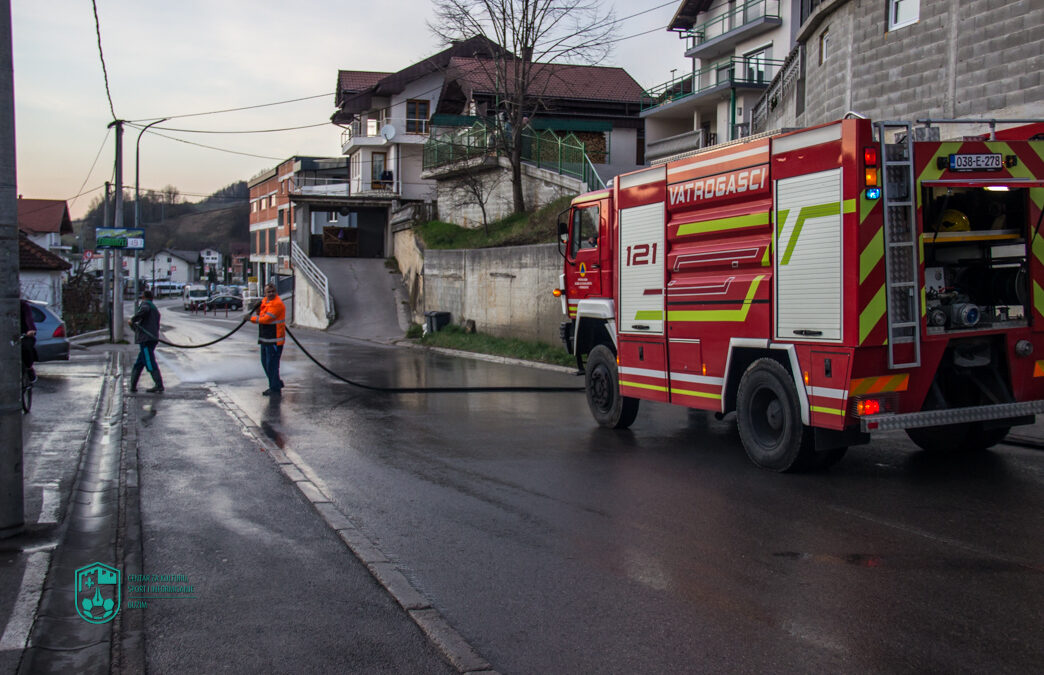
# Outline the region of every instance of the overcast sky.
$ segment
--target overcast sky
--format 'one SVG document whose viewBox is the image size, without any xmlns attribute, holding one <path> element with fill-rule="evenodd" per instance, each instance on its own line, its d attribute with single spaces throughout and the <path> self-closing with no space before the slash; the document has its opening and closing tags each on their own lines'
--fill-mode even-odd
<svg viewBox="0 0 1044 675">
<path fill-rule="evenodd" d="M 109 87 L 116 116 L 130 121 L 234 108 L 326 94 L 311 100 L 241 112 L 174 119 L 157 126 L 224 131 L 282 128 L 329 122 L 338 69 L 397 71 L 442 49 L 425 24 L 432 16 L 432 0 L 380 0 L 376 2 L 321 0 L 272 1 L 268 0 L 96 0 Z M 91 0 L 13 0 L 12 7 L 19 195 L 69 200 L 72 218 L 81 217 L 113 172 L 114 138 L 105 128 L 113 118 L 106 95 Z M 157 190 L 171 183 L 193 201 L 231 183 L 247 179 L 292 155 L 339 156 L 341 130 L 327 123 L 319 128 L 268 134 L 211 134 L 159 132 L 169 136 L 261 157 L 251 157 L 199 147 L 146 133 L 141 140 L 141 188 Z M 663 29 L 681 1 L 620 22 L 619 38 L 653 30 L 651 34 L 619 41 L 607 65 L 623 67 L 645 88 L 670 80 L 672 68 L 685 69 L 684 42 Z M 124 185 L 134 186 L 134 149 L 139 131 L 128 128 L 124 136 Z M 662 0 L 615 0 L 618 19 L 664 4 Z"/>
</svg>

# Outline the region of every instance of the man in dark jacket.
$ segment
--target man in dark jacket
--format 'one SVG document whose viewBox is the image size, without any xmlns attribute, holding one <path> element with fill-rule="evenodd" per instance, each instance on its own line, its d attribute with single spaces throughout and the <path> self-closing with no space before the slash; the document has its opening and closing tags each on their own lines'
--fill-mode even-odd
<svg viewBox="0 0 1044 675">
<path fill-rule="evenodd" d="M 155 348 L 159 341 L 160 319 L 160 312 L 153 303 L 153 293 L 146 289 L 141 293 L 141 301 L 129 323 L 135 330 L 135 341 L 139 346 L 139 355 L 131 371 L 130 392 L 137 392 L 137 383 L 143 369 L 148 371 L 152 377 L 155 386 L 146 390 L 150 393 L 162 393 L 164 388 L 160 371 L 155 359 Z"/>
</svg>

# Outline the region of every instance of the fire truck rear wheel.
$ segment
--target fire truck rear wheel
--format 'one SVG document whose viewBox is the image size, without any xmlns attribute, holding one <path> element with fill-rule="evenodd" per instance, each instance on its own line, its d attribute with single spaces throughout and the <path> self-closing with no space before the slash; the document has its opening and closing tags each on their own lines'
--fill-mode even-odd
<svg viewBox="0 0 1044 675">
<path fill-rule="evenodd" d="M 640 400 L 620 395 L 618 370 L 615 357 L 611 350 L 604 345 L 597 345 L 588 355 L 586 367 L 586 391 L 589 407 L 596 421 L 603 427 L 623 429 L 628 427 L 635 421 Z"/>
<path fill-rule="evenodd" d="M 750 365 L 741 379 L 737 394 L 737 419 L 740 436 L 749 458 L 760 467 L 781 472 L 804 468 L 814 453 L 811 430 L 805 428 L 801 421 L 799 399 L 790 373 L 778 362 L 769 358 L 761 358 Z"/>
</svg>

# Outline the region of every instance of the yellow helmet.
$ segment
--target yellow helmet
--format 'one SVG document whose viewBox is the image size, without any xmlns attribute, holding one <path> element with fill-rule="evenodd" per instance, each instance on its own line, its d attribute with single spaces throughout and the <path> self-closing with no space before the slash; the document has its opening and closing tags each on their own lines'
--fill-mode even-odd
<svg viewBox="0 0 1044 675">
<path fill-rule="evenodd" d="M 943 232 L 969 231 L 971 228 L 969 218 L 961 211 L 954 209 L 946 209 L 940 216 L 935 230 Z"/>
</svg>

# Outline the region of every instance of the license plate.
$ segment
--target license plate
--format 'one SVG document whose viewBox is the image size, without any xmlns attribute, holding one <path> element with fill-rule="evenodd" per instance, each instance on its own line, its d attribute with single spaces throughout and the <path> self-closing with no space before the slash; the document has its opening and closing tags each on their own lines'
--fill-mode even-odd
<svg viewBox="0 0 1044 675">
<path fill-rule="evenodd" d="M 1001 154 L 949 154 L 949 169 L 952 171 L 993 171 L 1002 169 L 1002 163 Z"/>
</svg>

